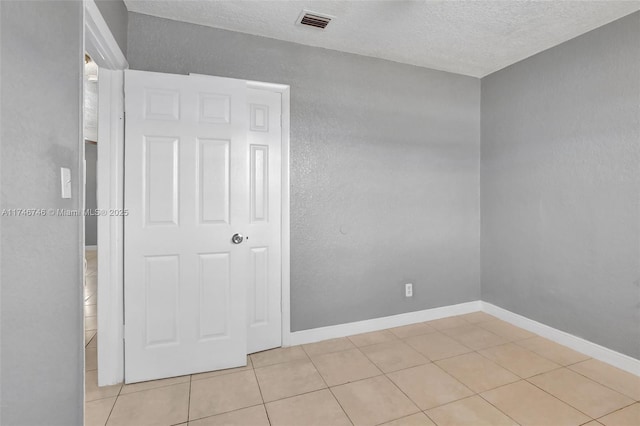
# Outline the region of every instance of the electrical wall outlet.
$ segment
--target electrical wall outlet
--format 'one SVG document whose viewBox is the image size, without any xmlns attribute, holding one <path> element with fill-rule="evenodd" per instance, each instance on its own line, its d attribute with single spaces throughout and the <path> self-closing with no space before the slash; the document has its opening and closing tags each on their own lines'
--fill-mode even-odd
<svg viewBox="0 0 640 426">
<path fill-rule="evenodd" d="M 411 283 L 406 283 L 405 286 L 405 297 L 412 297 L 413 295 L 413 284 Z"/>
</svg>

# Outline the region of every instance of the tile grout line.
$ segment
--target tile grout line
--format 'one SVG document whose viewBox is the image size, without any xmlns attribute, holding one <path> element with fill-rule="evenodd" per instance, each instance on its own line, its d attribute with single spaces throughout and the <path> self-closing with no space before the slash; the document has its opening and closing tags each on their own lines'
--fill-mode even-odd
<svg viewBox="0 0 640 426">
<path fill-rule="evenodd" d="M 565 401 L 558 397 L 543 389 L 534 383 L 526 379 L 524 379 L 525 381 L 555 399 L 572 408 L 582 414 L 593 420 L 595 420 L 595 418 L 579 409 L 567 401 Z"/>
<path fill-rule="evenodd" d="M 602 386 L 621 395 L 640 403 L 640 400 L 637 400 L 636 398 L 611 387 L 595 379 L 585 375 L 580 372 L 570 368 L 569 367 L 580 363 L 588 361 L 588 360 L 583 360 L 566 366 L 564 367 L 575 373 Z M 589 360 L 594 360 L 596 359 L 590 358 Z M 605 363 L 607 366 L 611 365 Z M 630 374 L 632 373 L 627 373 Z"/>
<path fill-rule="evenodd" d="M 190 413 L 191 395 L 191 391 L 192 375 L 189 375 L 189 391 L 188 396 L 187 415 L 187 422 L 191 421 L 190 420 Z"/>
<path fill-rule="evenodd" d="M 467 396 L 453 400 L 448 402 L 428 409 L 423 411 L 423 412 L 456 402 L 475 396 L 480 396 L 480 393 L 475 391 L 456 377 L 451 374 L 446 370 L 434 361 L 431 363 L 434 365 L 447 375 L 471 392 L 472 392 L 472 395 Z M 513 382 L 503 385 L 504 386 L 510 384 L 517 382 Z M 475 351 L 468 353 L 474 353 Z M 461 355 L 466 355 L 465 353 Z"/>
<path fill-rule="evenodd" d="M 634 402 L 626 406 L 622 407 L 604 415 L 597 418 L 594 418 L 594 420 L 599 421 L 599 419 L 601 419 L 617 412 L 628 408 L 638 403 L 639 402 L 635 401 Z"/>
<path fill-rule="evenodd" d="M 186 381 L 170 384 L 166 384 L 158 386 L 150 387 L 150 388 L 133 391 L 122 394 L 120 395 L 124 396 L 153 390 L 158 389 L 174 386 L 185 384 L 190 381 L 184 380 Z M 155 380 L 150 380 L 152 381 L 140 382 L 131 384 L 128 386 L 135 385 L 141 383 L 153 382 Z M 186 377 L 184 376 L 178 376 L 176 377 L 172 377 L 164 379 L 156 379 L 159 380 L 167 380 L 179 377 Z M 122 388 L 120 392 L 128 385 L 122 383 Z M 96 371 L 95 369 L 91 371 Z M 105 398 L 100 398 L 103 399 Z"/>
<path fill-rule="evenodd" d="M 516 424 L 520 425 L 521 424 L 514 419 L 508 414 L 495 405 L 490 401 L 489 401 L 480 393 L 476 393 L 476 395 L 493 407 L 508 418 L 512 420 Z M 500 387 L 507 386 L 511 385 L 515 383 L 519 383 L 518 382 L 517 380 L 516 382 L 508 383 L 497 387 L 483 392 L 485 392 L 500 388 Z M 525 379 L 520 379 L 519 381 L 523 381 Z"/>
<path fill-rule="evenodd" d="M 482 394 L 478 393 L 477 396 L 479 397 L 497 410 L 515 423 L 519 425 L 521 424 L 514 419 L 508 414 L 495 405 L 490 401 L 483 397 Z"/>
<path fill-rule="evenodd" d="M 632 403 L 624 407 L 622 407 L 604 415 L 599 417 L 598 418 L 604 417 L 612 413 L 628 407 L 636 402 L 633 398 L 616 390 L 609 387 L 595 380 L 581 374 L 567 367 L 562 367 L 549 371 L 550 372 L 559 370 L 563 368 L 575 373 L 594 383 L 604 387 L 616 393 L 633 401 Z M 546 372 L 524 379 L 523 379 L 537 388 L 557 399 L 580 412 L 595 420 L 598 419 L 593 417 L 579 409 L 567 401 L 565 401 L 559 397 L 558 397 L 543 389 L 536 384 L 528 380 L 528 379 L 539 376 L 548 372 Z"/>
<path fill-rule="evenodd" d="M 326 387 L 326 388 L 331 394 L 334 399 L 346 417 L 349 422 L 353 425 L 355 424 L 346 411 L 342 405 L 339 400 L 333 392 L 331 388 L 326 381 L 324 377 L 320 372 L 314 362 L 311 356 L 308 354 L 303 345 L 300 345 L 302 349 L 305 353 L 314 367 L 314 368 L 318 373 Z M 331 353 L 336 353 L 341 351 L 335 352 L 328 352 Z M 353 344 L 349 338 L 348 340 Z M 351 348 L 347 350 L 352 350 Z"/>
<path fill-rule="evenodd" d="M 492 389 L 487 389 L 485 392 L 505 386 L 511 385 L 520 381 L 527 381 L 525 382 L 530 383 L 527 378 L 523 378 L 514 372 L 492 360 L 485 356 L 478 351 L 494 347 L 505 345 L 511 343 L 517 344 L 515 342 L 532 338 L 537 337 L 541 337 L 537 335 L 531 336 L 527 338 L 514 340 L 509 340 L 504 337 L 497 334 L 478 325 L 478 327 L 490 333 L 507 340 L 507 342 L 496 345 L 491 346 L 484 348 L 476 349 L 470 348 L 470 347 L 454 337 L 447 334 L 439 330 L 442 334 L 454 340 L 460 344 L 470 349 L 473 351 L 468 353 L 476 353 L 486 359 L 492 362 L 501 368 L 502 368 L 518 377 L 518 380 L 497 387 Z M 474 394 L 479 396 L 493 406 L 499 411 L 511 419 L 511 417 L 506 413 L 505 413 L 497 407 L 492 404 L 483 397 L 480 392 L 476 393 L 463 383 L 449 373 L 437 364 L 435 360 L 431 362 L 447 374 L 453 378 L 467 388 L 471 390 Z M 465 399 L 471 397 L 471 396 L 462 398 L 440 405 L 441 406 L 445 405 Z M 558 398 L 553 395 L 550 395 L 554 398 L 564 403 L 573 408 L 576 408 L 564 401 Z M 458 356 L 467 355 L 465 354 L 461 354 L 450 357 L 441 359 L 441 360 L 453 358 Z M 557 370 L 561 368 L 565 368 L 563 365 L 557 368 L 549 371 L 553 371 Z M 535 352 L 523 347 L 523 349 L 527 350 L 535 354 Z M 459 327 L 452 327 L 445 330 L 455 329 Z M 591 419 L 594 419 L 585 413 L 584 414 Z M 545 359 L 549 359 L 541 355 L 537 354 Z M 581 411 L 576 409 L 578 412 L 582 413 Z M 552 360 L 548 360 L 550 361 L 556 363 Z M 545 372 L 538 374 L 543 374 L 547 372 Z M 434 407 L 430 409 L 438 408 Z M 547 392 L 542 389 L 542 391 Z"/>
<path fill-rule="evenodd" d="M 254 377 L 259 390 L 261 401 L 262 399 L 262 405 L 266 414 L 269 425 L 271 425 L 271 422 L 268 411 L 266 407 L 266 403 L 261 389 L 260 382 L 257 376 L 256 369 L 253 365 L 253 363 L 251 359 L 250 361 L 252 365 L 252 372 L 254 373 Z M 244 407 L 247 408 L 249 407 Z"/>
<path fill-rule="evenodd" d="M 415 401 L 411 398 L 385 373 L 384 376 L 387 380 L 401 392 L 409 401 L 413 403 L 415 407 L 420 411 L 417 412 L 423 412 L 423 411 L 416 401 Z M 411 415 L 417 414 L 418 413 L 413 413 L 403 417 L 407 417 Z M 390 421 L 394 421 L 399 419 L 393 419 Z"/>
<path fill-rule="evenodd" d="M 502 364 L 495 360 L 494 360 L 483 354 L 477 349 L 476 353 L 481 356 L 518 377 L 519 379 L 524 380 L 554 371 L 564 368 L 563 366 L 558 364 L 531 351 L 533 354 L 537 355 L 546 360 L 549 361 L 558 366 L 558 367 L 535 374 L 527 377 L 523 377 L 508 367 Z M 480 350 L 483 350 L 490 349 L 495 347 L 485 348 Z M 523 349 L 528 351 L 526 348 L 521 348 Z M 513 343 L 512 341 L 508 343 Z"/>
<path fill-rule="evenodd" d="M 105 426 L 107 425 L 112 415 L 119 398 L 120 398 L 121 392 L 125 385 L 124 382 L 123 382 L 117 394 L 108 416 L 105 422 Z"/>
<path fill-rule="evenodd" d="M 189 421 L 198 421 L 215 417 L 228 414 L 238 412 L 247 409 L 262 406 L 264 406 L 263 402 L 258 404 L 254 404 L 246 407 L 232 409 L 232 410 L 222 412 L 192 419 Z"/>
<path fill-rule="evenodd" d="M 566 365 L 556 361 L 547 356 L 519 344 L 519 342 L 535 338 L 545 338 L 539 335 L 536 335 L 530 338 L 517 340 L 512 342 L 514 344 L 545 359 L 550 361 L 563 367 L 567 367 L 573 365 L 592 359 L 591 357 L 582 360 L 567 364 Z M 551 341 L 551 342 L 556 344 L 564 348 L 571 350 L 573 350 L 563 345 L 561 345 L 555 342 Z"/>
</svg>

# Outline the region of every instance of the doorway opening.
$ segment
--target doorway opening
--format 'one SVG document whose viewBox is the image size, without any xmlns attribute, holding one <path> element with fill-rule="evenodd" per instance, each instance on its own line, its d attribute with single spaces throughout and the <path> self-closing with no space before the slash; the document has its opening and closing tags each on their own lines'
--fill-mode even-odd
<svg viewBox="0 0 640 426">
<path fill-rule="evenodd" d="M 97 369 L 97 259 L 97 216 L 93 214 L 97 209 L 97 184 L 96 179 L 97 157 L 98 123 L 98 66 L 89 55 L 85 54 L 84 75 L 83 116 L 85 205 L 84 224 L 85 253 L 84 258 L 84 321 L 86 358 L 88 361 L 85 366 L 87 371 Z"/>
<path fill-rule="evenodd" d="M 124 72 L 128 67 L 128 63 L 93 0 L 86 0 L 85 5 L 85 50 L 99 68 L 98 99 L 98 122 L 96 194 L 98 209 L 117 212 L 124 212 Z M 124 260 L 124 215 L 97 216 L 96 287 L 96 298 L 87 300 L 89 306 L 95 303 L 96 315 L 98 339 L 89 340 L 86 350 L 86 363 L 97 376 L 100 395 L 107 388 L 119 388 L 124 378 Z M 270 91 L 280 94 L 282 103 L 281 120 L 282 133 L 281 160 L 281 266 L 281 346 L 288 346 L 291 338 L 290 329 L 290 304 L 289 281 L 290 277 L 289 190 L 289 85 L 245 81 L 246 88 Z M 265 114 L 264 103 L 260 101 L 253 111 L 254 130 L 259 132 L 264 126 Z M 217 107 L 224 104 L 214 92 L 206 97 L 207 105 L 215 108 L 203 110 L 208 113 L 218 111 Z M 253 252 L 257 264 L 262 265 L 261 260 L 270 258 L 258 246 Z M 264 159 L 264 150 L 254 149 L 254 160 Z M 256 234 L 252 231 L 243 247 L 257 240 Z M 256 330 L 264 324 L 256 317 L 253 322 Z M 260 178 L 263 169 L 257 168 L 254 177 Z M 205 147 L 215 146 L 215 140 Z M 257 197 L 255 206 L 261 207 Z M 256 346 L 252 351 L 262 349 Z M 88 271 L 93 272 L 88 264 Z"/>
</svg>

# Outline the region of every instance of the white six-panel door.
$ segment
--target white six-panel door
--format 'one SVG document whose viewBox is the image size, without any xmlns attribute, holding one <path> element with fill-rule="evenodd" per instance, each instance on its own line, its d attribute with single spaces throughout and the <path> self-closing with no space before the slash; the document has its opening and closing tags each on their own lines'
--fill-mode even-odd
<svg viewBox="0 0 640 426">
<path fill-rule="evenodd" d="M 246 84 L 240 80 L 214 79 L 205 82 L 189 77 L 127 70 L 125 78 L 126 129 L 125 134 L 125 208 L 130 212 L 125 221 L 125 381 L 133 382 L 246 365 L 246 282 L 250 255 L 245 246 L 230 243 L 233 233 L 246 233 L 248 222 L 249 196 Z"/>
<path fill-rule="evenodd" d="M 246 88 L 246 81 L 214 77 L 186 76 L 126 70 L 125 81 L 126 122 L 125 139 L 125 208 L 130 212 L 125 221 L 125 380 L 128 383 L 246 365 L 246 353 L 281 346 L 280 173 L 280 94 Z M 237 245 L 232 242 L 233 234 L 241 234 L 244 240 Z"/>
</svg>

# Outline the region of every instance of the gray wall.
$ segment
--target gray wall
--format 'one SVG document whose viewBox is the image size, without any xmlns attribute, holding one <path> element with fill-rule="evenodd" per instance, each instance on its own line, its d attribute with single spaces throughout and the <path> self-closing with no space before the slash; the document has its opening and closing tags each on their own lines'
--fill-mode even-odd
<svg viewBox="0 0 640 426">
<path fill-rule="evenodd" d="M 93 210 L 97 209 L 97 196 L 96 198 L 97 186 L 96 176 L 97 170 L 97 145 L 85 142 L 86 179 L 85 202 L 85 208 Z M 93 215 L 85 216 L 85 246 L 92 246 L 97 245 L 97 216 Z"/>
<path fill-rule="evenodd" d="M 128 12 L 123 0 L 95 0 L 96 4 L 123 53 L 127 56 L 127 38 Z"/>
<path fill-rule="evenodd" d="M 196 73 L 291 84 L 291 277 L 292 329 L 296 331 L 470 301 L 479 299 L 479 189 L 480 81 L 474 78 L 264 38 L 131 13 L 129 14 L 128 57 L 132 69 L 171 73 Z M 414 298 L 404 299 L 403 283 L 414 282 Z"/>
<path fill-rule="evenodd" d="M 2 380 L 0 387 L 1 408 L 0 425 L 77 425 L 82 423 L 83 377 L 82 266 L 80 249 L 82 222 L 80 217 L 5 217 L 0 224 L 2 257 L 0 267 L 2 294 L 0 305 L 1 361 Z M 0 1 L 1 96 L 0 101 L 2 154 L 0 158 L 2 188 L 0 201 L 2 209 L 51 208 L 77 209 L 82 198 L 78 191 L 80 158 L 82 53 L 82 5 L 80 1 L 55 2 L 17 1 Z M 72 168 L 73 198 L 65 201 L 60 198 L 60 166 Z"/>
<path fill-rule="evenodd" d="M 521 62 L 482 79 L 482 166 L 481 170 L 482 246 L 482 299 L 546 324 L 640 359 L 640 110 L 640 13 L 635 13 Z"/>
</svg>

